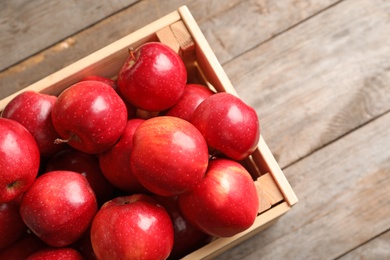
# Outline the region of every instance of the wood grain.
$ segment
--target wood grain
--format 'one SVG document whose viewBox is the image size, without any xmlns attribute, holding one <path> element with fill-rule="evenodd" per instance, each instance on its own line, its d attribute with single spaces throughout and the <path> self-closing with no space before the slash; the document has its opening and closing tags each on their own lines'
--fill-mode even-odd
<svg viewBox="0 0 390 260">
<path fill-rule="evenodd" d="M 213 49 L 217 57 L 223 64 L 237 56 L 257 46 L 279 34 L 298 24 L 319 12 L 338 2 L 337 0 L 285 0 L 281 1 L 263 0 L 250 0 L 248 1 L 240 1 L 233 5 L 222 13 L 214 16 L 204 21 L 200 21 L 202 30 L 206 37 L 211 43 Z"/>
<path fill-rule="evenodd" d="M 76 19 L 80 26 L 76 31 L 69 32 L 57 40 L 53 31 L 48 35 L 35 33 L 46 39 L 47 48 L 31 56 L 26 54 L 22 55 L 23 61 L 0 72 L 0 99 L 39 80 L 176 9 L 183 4 L 187 4 L 240 96 L 258 112 L 261 121 L 262 135 L 281 166 L 300 201 L 291 210 L 268 229 L 237 246 L 216 259 L 371 259 L 385 259 L 389 258 L 390 200 L 390 152 L 389 148 L 390 138 L 390 25 L 390 2 L 385 0 L 325 0 L 283 0 L 279 1 L 261 0 L 207 0 L 194 1 L 174 0 L 143 0 L 128 7 L 124 6 L 104 14 L 86 27 L 78 14 Z M 32 31 L 23 31 L 24 26 L 11 16 L 3 16 L 3 7 L 12 2 L 0 1 L 0 37 L 5 37 L 1 30 L 14 23 L 14 38 Z M 43 14 L 38 8 L 30 14 L 36 25 L 42 20 L 56 15 Z M 12 4 L 28 3 L 25 8 L 38 5 L 44 1 L 15 0 Z M 33 40 L 24 42 L 11 42 L 18 48 L 34 47 Z M 89 10 L 102 11 L 98 7 L 104 1 L 94 1 Z M 22 7 L 11 13 L 17 15 L 27 12 Z M 1 57 L 9 55 L 4 48 L 0 48 Z M 47 27 L 35 26 L 34 30 L 46 31 Z M 212 245 L 207 248 L 213 252 Z"/>
<path fill-rule="evenodd" d="M 76 33 L 136 2 L 135 0 L 96 1 L 89 0 L 85 1 L 66 1 L 54 0 L 50 1 L 40 0 L 29 1 L 21 0 L 6 0 L 0 2 L 0 49 L 2 53 L 0 61 L 0 71 L 50 46 L 55 43 Z"/>
<path fill-rule="evenodd" d="M 300 200 L 296 206 L 269 229 L 215 259 L 333 259 L 354 248 L 389 229 L 390 225 L 390 153 L 383 143 L 390 143 L 390 113 L 388 113 L 314 153 L 284 170 Z"/>
<path fill-rule="evenodd" d="M 263 136 L 282 168 L 307 155 L 336 139 L 390 110 L 390 54 L 390 37 L 382 37 L 390 34 L 390 2 L 378 0 L 369 1 L 359 0 L 355 1 L 345 1 L 325 11 L 275 38 L 244 54 L 224 65 L 225 70 L 241 98 L 256 109 L 259 115 Z"/>
<path fill-rule="evenodd" d="M 322 1 L 314 0 L 307 1 L 291 0 L 278 1 L 280 5 L 276 5 L 271 1 L 261 1 L 260 6 L 268 5 L 266 13 L 258 11 L 262 9 L 256 1 L 222 0 L 195 1 L 183 0 L 158 1 L 153 0 L 143 0 L 126 9 L 88 27 L 83 30 L 79 28 L 80 32 L 75 34 L 69 33 L 61 39 L 56 40 L 48 36 L 44 37 L 50 47 L 29 58 L 29 54 L 24 54 L 22 62 L 0 73 L 0 98 L 3 98 L 41 79 L 122 37 L 174 10 L 185 3 L 190 9 L 220 61 L 225 61 L 248 50 L 275 35 L 298 23 L 337 1 L 333 0 Z M 226 25 L 232 18 L 238 23 L 229 29 L 229 33 L 226 32 Z M 16 42 L 13 48 L 30 48 L 23 42 Z M 223 47 L 218 42 L 222 36 L 225 43 L 229 43 L 229 48 Z M 43 34 L 47 26 L 37 27 L 40 31 L 38 35 Z M 218 38 L 212 35 L 220 31 L 224 31 Z M 255 35 L 252 28 L 258 27 L 257 23 L 261 24 L 261 29 L 255 30 Z M 278 18 L 282 12 L 283 19 Z M 245 45 L 246 40 L 252 44 Z M 34 44 L 30 41 L 29 46 Z M 243 19 L 234 18 L 238 16 Z M 4 50 L 0 48 L 0 53 Z"/>
<path fill-rule="evenodd" d="M 378 259 L 388 259 L 390 255 L 390 230 L 371 240 L 357 248 L 337 259 L 340 260 L 353 260 L 357 259 L 361 260 Z"/>
</svg>

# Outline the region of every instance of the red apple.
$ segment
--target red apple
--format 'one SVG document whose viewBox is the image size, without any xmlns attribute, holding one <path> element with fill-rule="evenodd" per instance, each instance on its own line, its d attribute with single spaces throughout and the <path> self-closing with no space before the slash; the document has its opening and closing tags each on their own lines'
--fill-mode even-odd
<svg viewBox="0 0 390 260">
<path fill-rule="evenodd" d="M 210 161 L 208 170 L 204 179 L 193 190 L 179 196 L 179 205 L 182 212 L 188 221 L 204 232 L 213 236 L 222 237 L 229 237 L 239 233 L 250 227 L 254 222 L 256 218 L 259 206 L 259 201 L 254 182 L 251 176 L 243 166 L 237 162 L 229 159 L 214 159 Z"/>
<path fill-rule="evenodd" d="M 186 68 L 179 55 L 166 45 L 158 42 L 149 42 L 142 45 L 133 52 L 131 51 L 129 56 L 119 73 L 117 81 L 120 91 L 126 100 L 138 108 L 149 111 L 160 111 L 165 110 L 174 105 L 180 98 L 184 91 L 187 78 L 187 73 Z"/>
<path fill-rule="evenodd" d="M 0 204 L 0 250 L 1 250 L 10 245 L 22 237 L 27 230 L 27 228 L 22 219 L 19 212 L 19 205 L 15 201 L 11 201 L 11 202 Z"/>
<path fill-rule="evenodd" d="M 145 119 L 144 120 L 159 116 L 160 114 L 161 116 L 161 111 L 148 111 L 140 109 L 137 109 L 136 113 L 136 117 L 141 119 Z"/>
<path fill-rule="evenodd" d="M 79 251 L 83 256 L 85 259 L 86 260 L 96 260 L 97 258 L 93 250 L 91 241 L 90 228 L 89 228 L 77 242 L 72 245 L 72 247 Z"/>
<path fill-rule="evenodd" d="M 146 120 L 140 119 L 132 119 L 127 122 L 125 130 L 117 143 L 109 150 L 103 153 L 99 157 L 99 161 L 100 167 L 105 177 L 109 180 L 112 185 L 121 190 L 130 193 L 141 193 L 146 192 L 146 189 L 140 184 L 138 180 L 134 175 L 131 169 L 130 164 L 130 156 L 133 146 L 133 139 L 134 133 L 138 126 Z"/>
<path fill-rule="evenodd" d="M 14 199 L 26 191 L 33 183 L 37 176 L 40 164 L 40 155 L 38 146 L 34 138 L 28 130 L 18 122 L 10 119 L 0 118 L 0 204 L 8 202 Z"/>
<path fill-rule="evenodd" d="M 122 97 L 117 84 L 115 80 L 106 77 L 95 75 L 89 75 L 80 80 L 82 81 L 86 81 L 90 80 L 99 81 L 107 84 L 114 88 L 118 95 Z M 136 117 L 137 109 L 132 105 L 128 102 L 125 102 L 125 104 L 127 108 L 128 115 L 128 119 L 134 118 Z M 125 101 L 123 98 L 122 99 Z"/>
<path fill-rule="evenodd" d="M 185 120 L 190 121 L 193 113 L 199 104 L 208 97 L 215 93 L 205 86 L 198 84 L 187 84 L 183 94 L 179 101 L 167 111 L 165 113 L 166 116 L 173 116 L 181 118 Z"/>
<path fill-rule="evenodd" d="M 25 259 L 28 260 L 54 260 L 52 259 L 61 260 L 84 260 L 84 258 L 81 253 L 76 250 L 72 248 L 68 247 L 56 248 L 49 247 L 38 250 Z"/>
<path fill-rule="evenodd" d="M 0 251 L 0 259 L 9 260 L 24 260 L 29 256 L 40 249 L 47 247 L 47 245 L 34 234 L 30 232 L 26 232 L 24 236 L 19 239 L 15 242 L 9 246 L 1 250 Z"/>
<path fill-rule="evenodd" d="M 108 259 L 112 260 L 119 259 L 166 259 L 169 255 L 173 246 L 173 228 L 171 220 L 165 209 L 154 201 L 151 197 L 141 194 L 138 194 L 129 196 L 119 197 L 105 203 L 97 213 L 91 225 L 91 241 L 93 249 L 98 259 Z"/>
<path fill-rule="evenodd" d="M 38 145 L 41 155 L 45 157 L 49 156 L 62 149 L 61 145 L 54 144 L 54 140 L 60 137 L 55 130 L 52 123 L 51 114 L 52 108 L 57 98 L 56 96 L 46 94 L 42 94 L 34 91 L 25 91 L 18 95 L 7 104 L 2 113 L 2 117 L 12 119 L 19 122 L 33 135 Z"/>
<path fill-rule="evenodd" d="M 119 138 L 123 132 L 127 121 L 127 112 L 125 104 L 113 88 L 103 82 L 93 81 L 81 81 L 64 90 L 57 99 L 52 111 L 52 116 L 53 124 L 62 139 L 57 142 L 66 142 L 74 148 L 86 153 L 97 154 L 105 151 L 111 148 Z"/>
<path fill-rule="evenodd" d="M 109 85 L 116 90 L 117 90 L 117 86 L 116 81 L 110 78 L 105 77 L 97 75 L 90 75 L 81 79 L 80 81 L 88 81 L 92 80 L 93 81 L 97 81 L 105 83 Z"/>
<path fill-rule="evenodd" d="M 95 155 L 87 154 L 69 147 L 70 148 L 64 149 L 51 157 L 46 161 L 45 172 L 49 172 L 59 170 L 64 170 L 77 172 L 86 177 L 97 198 L 98 205 L 101 205 L 113 197 L 114 192 L 114 188 L 111 184 L 105 177 L 102 172 L 99 165 L 99 160 Z"/>
<path fill-rule="evenodd" d="M 202 180 L 207 168 L 209 156 L 206 141 L 198 130 L 189 122 L 179 118 L 167 116 L 159 116 L 147 120 L 138 126 L 134 134 L 133 141 L 133 149 L 130 155 L 130 163 L 134 174 L 141 184 L 150 191 L 158 195 L 165 196 L 173 196 L 187 191 L 191 189 Z"/>
<path fill-rule="evenodd" d="M 189 223 L 183 215 L 180 210 L 178 202 L 178 196 L 168 197 L 156 196 L 152 196 L 156 201 L 166 209 L 171 218 L 173 224 L 174 232 L 174 243 L 171 254 L 168 259 L 180 259 L 186 255 L 198 249 L 203 246 L 207 243 L 211 241 L 212 237 L 205 233 L 201 231 L 197 228 Z"/>
<path fill-rule="evenodd" d="M 240 99 L 232 94 L 224 92 L 220 92 L 213 95 L 204 100 L 195 110 L 192 117 L 191 122 L 202 133 L 211 149 L 220 152 L 230 158 L 236 160 L 241 160 L 247 157 L 256 149 L 260 135 L 260 129 L 259 122 L 256 111 L 251 107 L 246 104 Z"/>
<path fill-rule="evenodd" d="M 97 211 L 97 204 L 95 195 L 86 178 L 79 173 L 68 171 L 52 171 L 44 174 L 38 177 L 34 183 L 24 195 L 20 205 L 20 213 L 23 220 L 32 231 L 49 246 L 58 247 L 68 246 L 80 238 L 89 226 Z"/>
</svg>

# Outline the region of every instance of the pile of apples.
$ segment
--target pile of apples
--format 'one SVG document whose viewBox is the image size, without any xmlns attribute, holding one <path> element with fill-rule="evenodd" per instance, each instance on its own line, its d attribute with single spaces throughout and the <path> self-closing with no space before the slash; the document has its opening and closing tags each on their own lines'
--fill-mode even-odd
<svg viewBox="0 0 390 260">
<path fill-rule="evenodd" d="M 253 224 L 258 212 L 259 201 L 253 179 L 240 162 L 255 150 L 260 136 L 259 121 L 255 110 L 234 95 L 224 92 L 217 93 L 202 85 L 188 82 L 186 68 L 180 56 L 163 43 L 149 42 L 132 51 L 115 80 L 95 75 L 91 75 L 68 87 L 58 96 L 28 91 L 22 92 L 9 102 L 2 112 L 0 120 L 0 259 L 178 259 L 218 237 L 229 237 L 245 230 Z"/>
</svg>

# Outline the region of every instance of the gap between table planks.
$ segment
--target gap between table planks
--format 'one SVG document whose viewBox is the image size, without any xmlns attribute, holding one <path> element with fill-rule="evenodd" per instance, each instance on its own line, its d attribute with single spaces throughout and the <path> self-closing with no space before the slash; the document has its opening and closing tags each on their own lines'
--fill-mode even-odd
<svg viewBox="0 0 390 260">
<path fill-rule="evenodd" d="M 369 241 L 360 246 L 355 248 L 338 258 L 340 260 L 344 260 L 365 259 L 385 259 L 389 258 L 390 254 L 390 248 L 389 244 L 390 238 L 390 230 L 389 230 Z"/>
<path fill-rule="evenodd" d="M 282 168 L 294 162 L 390 110 L 390 60 L 390 37 L 385 37 L 390 35 L 390 2 L 379 0 L 349 0 L 340 3 L 273 39 L 253 49 L 223 66 L 240 97 L 255 108 L 261 119 L 263 135 Z"/>
<path fill-rule="evenodd" d="M 49 75 L 99 49 L 118 39 L 123 37 L 185 4 L 187 4 L 219 59 L 223 63 L 243 53 L 300 22 L 339 1 L 333 0 L 310 0 L 306 1 L 288 0 L 278 4 L 272 1 L 211 0 L 194 1 L 184 0 L 158 1 L 154 0 L 143 0 L 106 19 L 87 27 L 83 21 L 79 20 L 81 28 L 87 28 L 79 32 L 70 33 L 58 42 L 55 35 L 49 34 L 43 37 L 50 47 L 33 56 L 25 55 L 22 62 L 5 70 L 0 73 L 0 98 L 3 98 Z M 42 32 L 31 35 L 27 32 L 17 31 L 12 37 L 16 39 L 27 36 L 34 38 L 36 34 L 41 35 L 46 31 L 46 26 L 38 27 Z M 31 45 L 32 49 L 37 48 L 31 40 L 28 45 L 24 41 L 20 42 L 16 41 L 14 48 L 11 52 L 18 52 L 20 48 Z M 232 19 L 236 20 L 234 26 L 230 23 Z M 50 8 L 60 7 L 62 5 L 54 5 Z M 226 33 L 227 25 L 231 29 Z M 26 0 L 19 0 L 23 2 L 30 2 Z M 71 8 L 78 8 L 77 4 Z M 14 23 L 18 21 L 11 18 Z M 245 42 L 251 43 L 245 46 Z M 100 1 L 94 3 L 99 5 Z M 61 30 L 61 26 L 56 29 Z M 245 32 L 242 28 L 247 28 Z M 224 47 L 220 44 L 224 42 Z M 0 47 L 0 52 L 4 51 Z"/>
<path fill-rule="evenodd" d="M 297 170 L 290 170 L 300 159 L 302 168 L 316 169 L 321 174 L 326 170 L 312 166 L 324 160 L 317 157 L 319 162 L 308 159 L 332 142 L 331 147 L 346 138 L 351 131 L 361 131 L 360 127 L 365 124 L 369 126 L 374 123 L 373 119 L 383 116 L 388 110 L 388 94 L 389 70 L 388 27 L 388 3 L 384 1 L 349 1 L 345 0 L 327 9 L 330 4 L 326 3 L 319 9 L 297 21 L 298 26 L 279 27 L 263 41 L 259 41 L 251 48 L 242 50 L 236 56 L 227 58 L 224 67 L 242 97 L 255 104 L 263 119 L 263 132 L 272 151 L 277 153 L 282 166 L 290 166 L 285 170 L 289 180 L 294 175 L 294 189 L 297 182 L 301 187 L 297 196 L 305 195 L 305 200 L 310 196 L 309 191 L 305 191 L 304 187 L 310 187 L 311 182 L 305 182 L 304 175 Z M 305 209 L 297 207 L 302 204 L 302 199 L 294 209 L 277 222 L 276 226 L 234 249 L 228 256 L 232 256 L 240 250 L 249 252 L 248 259 L 257 259 L 265 252 L 262 258 L 272 257 L 271 250 L 281 251 L 284 247 L 276 242 L 269 242 L 269 237 L 280 235 L 279 242 L 287 245 L 287 250 L 294 246 L 293 242 L 305 238 L 321 239 L 315 232 L 325 232 L 324 228 L 317 224 L 318 230 L 309 228 L 303 229 L 311 233 L 304 235 L 302 229 L 292 229 L 299 234 L 288 239 L 283 237 L 283 224 L 291 227 Z M 35 78 L 26 76 L 29 70 L 31 76 L 49 74 L 52 66 L 62 67 L 66 62 L 71 63 L 79 56 L 85 56 L 86 48 L 78 49 L 79 45 L 56 53 L 46 56 L 39 62 L 32 62 L 31 67 L 25 66 L 14 67 L 14 80 L 26 80 L 24 86 L 31 84 Z M 223 10 L 210 20 L 204 20 L 201 27 L 207 24 L 211 34 L 226 25 L 218 22 L 218 18 L 229 12 L 226 17 L 233 17 L 236 10 L 242 5 L 236 3 L 231 9 Z M 112 25 L 114 19 L 100 23 L 76 35 L 87 38 L 107 26 Z M 379 197 L 380 186 L 378 191 L 366 194 L 367 207 Z M 353 207 L 346 213 L 341 205 L 337 212 L 341 220 L 349 214 L 354 215 Z M 331 245 L 321 244 L 317 250 L 328 253 L 333 253 Z M 240 38 L 235 34 L 224 33 L 225 43 L 235 42 L 233 37 Z M 353 246 L 338 247 L 338 252 L 347 252 L 360 244 L 355 242 Z M 366 156 L 364 151 L 343 150 L 347 154 Z M 213 36 L 206 36 L 214 49 L 218 42 Z M 328 153 L 341 148 L 337 146 L 320 154 L 327 159 Z M 370 131 L 387 131 L 376 124 Z M 273 13 L 269 7 L 270 15 L 277 19 L 280 9 Z M 322 181 L 325 186 L 331 181 L 320 178 L 312 182 Z M 377 155 L 380 152 L 367 149 L 366 153 Z M 263 26 L 266 29 L 277 25 L 271 22 Z M 323 258 L 332 258 L 332 254 L 316 255 Z M 243 23 L 248 22 L 244 17 L 236 20 Z M 125 11 L 122 16 L 123 22 L 127 19 Z M 371 146 L 370 141 L 366 140 L 364 144 Z M 7 87 L 13 83 L 12 79 L 7 83 Z M 263 98 L 254 101 L 253 96 Z M 6 82 L 0 75 L 1 84 Z M 326 10 L 319 14 L 315 14 L 323 10 L 325 5 Z M 327 203 L 326 199 L 317 202 Z M 302 256 L 309 253 L 303 250 Z M 367 183 L 373 184 L 375 178 Z M 68 61 L 65 56 L 72 56 Z M 2 92 L 6 85 L 1 85 Z M 342 70 L 343 75 L 336 73 Z M 352 234 L 346 228 L 347 234 Z M 371 233 L 371 238 L 377 236 Z M 324 133 L 320 129 L 327 129 Z M 114 16 L 120 17 L 121 13 Z M 46 59 L 51 60 L 51 65 Z M 297 1 L 303 5 L 303 1 Z"/>
<path fill-rule="evenodd" d="M 0 71 L 19 62 L 24 59 L 41 51 L 49 47 L 54 43 L 59 41 L 82 30 L 135 3 L 135 0 L 127 0 L 101 1 L 93 3 L 90 1 L 70 1 L 50 0 L 52 1 L 40 0 L 28 1 L 22 0 L 0 1 L 0 50 L 5 53 L 0 61 Z"/>
<path fill-rule="evenodd" d="M 386 113 L 368 124 L 354 131 L 283 170 L 301 201 L 292 210 L 277 221 L 273 226 L 215 259 L 334 259 L 376 237 L 389 229 L 390 225 L 390 154 L 387 147 L 390 142 L 390 113 Z M 369 259 L 380 259 L 381 252 L 388 252 L 388 240 L 385 244 L 379 240 L 371 243 L 372 247 L 379 246 L 369 252 Z"/>
<path fill-rule="evenodd" d="M 232 63 L 228 63 L 225 68 L 240 95 L 256 106 L 263 121 L 263 133 L 272 150 L 277 155 L 286 175 L 300 199 L 300 203 L 273 227 L 223 255 L 219 259 L 333 259 L 373 239 L 372 246 L 380 246 L 384 243 L 375 243 L 375 237 L 389 229 L 390 204 L 386 194 L 390 194 L 389 166 L 390 154 L 387 148 L 389 142 L 388 129 L 390 102 L 390 39 L 385 35 L 390 35 L 390 3 L 386 1 L 344 1 L 238 58 Z M 256 89 L 261 95 L 255 95 L 244 89 Z M 382 248 L 376 248 L 373 252 L 386 251 Z M 287 225 L 289 231 L 283 232 Z"/>
</svg>

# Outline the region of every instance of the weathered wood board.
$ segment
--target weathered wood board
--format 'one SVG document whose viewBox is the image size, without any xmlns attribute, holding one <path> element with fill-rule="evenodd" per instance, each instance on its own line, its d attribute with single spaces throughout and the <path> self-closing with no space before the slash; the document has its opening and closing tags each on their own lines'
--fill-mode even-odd
<svg viewBox="0 0 390 260">
<path fill-rule="evenodd" d="M 23 60 L 28 57 L 35 54 L 68 37 L 135 3 L 135 0 L 96 1 L 90 0 L 85 1 L 37 0 L 32 1 L 18 0 L 4 0 L 0 2 L 0 48 L 2 55 L 0 61 L 0 71 Z"/>
<path fill-rule="evenodd" d="M 172 0 L 164 1 L 145 0 L 136 3 L 128 8 L 88 27 L 75 34 L 70 33 L 60 39 L 54 38 L 50 35 L 46 35 L 46 40 L 50 47 L 35 55 L 29 57 L 30 53 L 23 56 L 24 61 L 0 73 L 0 98 L 5 97 L 68 65 L 153 21 L 185 4 L 187 4 L 220 61 L 222 62 L 232 59 L 234 55 L 239 55 L 275 35 L 280 33 L 325 8 L 336 1 L 319 1 L 315 0 L 305 1 L 298 1 L 286 0 L 277 5 L 271 3 L 251 1 L 226 0 L 220 1 L 216 0 L 206 1 Z M 226 33 L 226 24 L 233 17 L 237 23 L 234 28 L 229 26 L 229 33 Z M 13 48 L 28 48 L 26 44 L 19 43 Z M 8 53 L 6 49 L 0 47 L 0 52 Z M 225 42 L 227 46 L 221 47 L 220 41 Z M 21 32 L 17 32 L 15 38 L 20 37 Z M 253 34 L 251 29 L 258 27 Z M 28 46 L 36 44 L 32 41 Z M 280 13 L 284 15 L 280 20 Z M 252 43 L 245 45 L 245 41 Z M 43 32 L 45 27 L 40 27 Z M 238 15 L 241 19 L 235 19 Z M 216 33 L 220 36 L 215 37 Z M 33 45 L 32 49 L 37 48 Z"/>
<path fill-rule="evenodd" d="M 278 1 L 256 0 L 210 0 L 191 1 L 187 0 L 93 1 L 83 11 L 91 13 L 91 19 L 83 21 L 76 11 L 74 22 L 80 26 L 53 31 L 46 22 L 56 16 L 43 13 L 69 4 L 64 1 L 58 6 L 50 3 L 41 10 L 37 8 L 45 1 L 15 0 L 12 5 L 29 3 L 21 9 L 13 9 L 12 15 L 31 14 L 24 20 L 36 28 L 28 28 L 9 14 L 3 15 L 11 1 L 0 1 L 0 38 L 7 40 L 0 43 L 0 55 L 5 58 L 11 50 L 1 44 L 10 44 L 10 37 L 30 37 L 29 46 L 22 41 L 13 41 L 15 48 L 28 48 L 13 62 L 2 59 L 5 70 L 0 69 L 0 99 L 39 80 L 176 9 L 183 4 L 187 4 L 240 96 L 258 112 L 263 136 L 282 168 L 300 201 L 291 211 L 266 230 L 222 255 L 216 259 L 389 259 L 390 201 L 390 130 L 390 1 L 382 0 L 308 0 L 284 0 Z M 40 35 L 46 41 L 31 38 L 31 32 Z M 16 30 L 2 34 L 11 23 Z M 69 16 L 69 8 L 63 14 Z M 108 6 L 103 11 L 99 6 Z"/>
<path fill-rule="evenodd" d="M 389 244 L 390 238 L 390 230 L 386 232 L 363 244 L 350 252 L 346 253 L 346 254 L 339 258 L 339 260 L 345 260 L 366 259 L 388 259 L 390 255 L 390 248 Z"/>
<path fill-rule="evenodd" d="M 390 225 L 390 153 L 384 143 L 390 144 L 390 112 L 319 150 L 298 162 L 284 169 L 286 175 L 300 200 L 296 206 L 267 230 L 248 240 L 236 248 L 222 255 L 216 259 L 246 259 L 250 260 L 261 259 L 334 259 L 355 248 L 389 229 Z"/>
<path fill-rule="evenodd" d="M 354 1 L 344 1 L 323 12 L 277 37 L 251 50 L 226 64 L 224 68 L 241 98 L 254 107 L 258 111 L 262 126 L 263 135 L 282 168 L 296 161 L 349 132 L 390 110 L 390 37 L 384 37 L 390 35 L 390 1 L 372 0 L 374 1 L 358 0 Z"/>
</svg>

